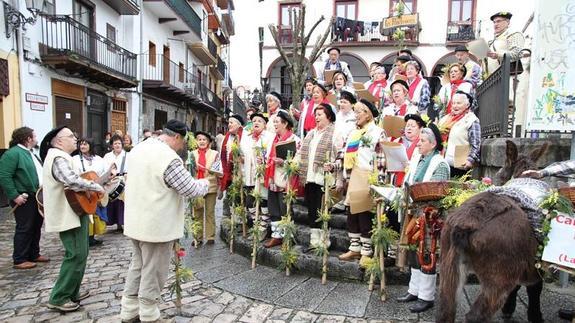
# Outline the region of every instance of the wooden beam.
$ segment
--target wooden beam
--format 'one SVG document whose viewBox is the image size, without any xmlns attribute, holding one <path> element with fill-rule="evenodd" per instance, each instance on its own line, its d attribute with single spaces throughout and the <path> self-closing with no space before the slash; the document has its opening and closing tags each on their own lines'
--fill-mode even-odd
<svg viewBox="0 0 575 323">
<path fill-rule="evenodd" d="M 160 24 L 161 24 L 169 22 L 175 21 L 178 19 L 176 18 L 160 18 L 158 19 L 159 23 Z"/>
<path fill-rule="evenodd" d="M 173 35 L 176 36 L 189 33 L 189 31 L 185 31 L 181 30 L 183 31 L 173 31 Z"/>
</svg>

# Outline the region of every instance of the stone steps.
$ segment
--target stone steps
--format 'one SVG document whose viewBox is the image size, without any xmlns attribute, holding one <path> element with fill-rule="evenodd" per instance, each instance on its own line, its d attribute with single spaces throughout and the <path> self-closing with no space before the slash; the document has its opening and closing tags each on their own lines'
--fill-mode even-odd
<svg viewBox="0 0 575 323">
<path fill-rule="evenodd" d="M 297 203 L 292 206 L 292 219 L 297 223 L 301 224 L 308 225 L 308 211 L 306 206 L 302 204 Z M 332 213 L 331 218 L 329 222 L 329 227 L 332 228 L 346 230 L 347 228 L 347 216 L 343 213 Z"/>
<path fill-rule="evenodd" d="M 346 230 L 338 229 L 330 229 L 330 239 L 331 243 L 330 250 L 345 252 L 348 250 L 349 244 L 349 238 Z M 305 248 L 309 248 L 310 242 L 310 233 L 311 229 L 308 226 L 296 223 L 297 230 L 295 235 L 295 239 L 298 245 L 304 246 Z"/>
</svg>

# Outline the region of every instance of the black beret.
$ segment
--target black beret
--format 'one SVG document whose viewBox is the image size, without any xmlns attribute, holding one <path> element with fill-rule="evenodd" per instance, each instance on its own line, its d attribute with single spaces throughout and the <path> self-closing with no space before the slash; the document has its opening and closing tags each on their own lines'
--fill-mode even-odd
<svg viewBox="0 0 575 323">
<path fill-rule="evenodd" d="M 323 107 L 323 109 L 325 113 L 328 118 L 332 123 L 335 122 L 336 118 L 336 113 L 332 105 L 331 104 L 322 102 L 314 109 L 314 113 L 318 108 Z"/>
<path fill-rule="evenodd" d="M 315 84 L 315 86 L 317 86 L 324 92 L 324 96 L 326 96 L 329 92 L 325 86 L 319 83 Z"/>
<path fill-rule="evenodd" d="M 256 112 L 250 116 L 250 120 L 252 120 L 252 122 L 255 117 L 259 117 L 263 119 L 266 123 L 268 122 L 268 118 L 264 116 L 265 115 L 259 112 Z"/>
<path fill-rule="evenodd" d="M 390 89 L 393 89 L 393 87 L 395 84 L 399 84 L 403 86 L 407 90 L 409 90 L 409 86 L 406 81 L 405 81 L 401 79 L 399 79 L 395 80 L 390 86 Z"/>
<path fill-rule="evenodd" d="M 290 128 L 293 128 L 294 124 L 294 122 L 292 118 L 288 112 L 282 109 L 279 109 L 277 113 L 277 117 L 281 118 L 283 120 L 287 123 Z"/>
<path fill-rule="evenodd" d="M 413 120 L 417 123 L 420 128 L 425 127 L 426 123 L 425 122 L 421 117 L 420 115 L 416 114 L 406 114 L 404 118 L 405 122 L 406 122 L 409 120 Z"/>
<path fill-rule="evenodd" d="M 507 19 L 511 19 L 512 15 L 510 12 L 498 12 L 494 14 L 490 17 L 491 22 L 492 21 L 497 17 L 501 17 Z"/>
<path fill-rule="evenodd" d="M 186 124 L 181 121 L 174 119 L 170 119 L 167 123 L 165 127 L 167 129 L 181 135 L 182 136 L 186 136 L 188 130 Z"/>
<path fill-rule="evenodd" d="M 440 130 L 439 129 L 434 123 L 430 123 L 427 127 L 428 128 L 432 131 L 435 137 L 436 141 L 436 148 L 434 148 L 438 151 L 442 151 L 443 149 L 443 142 Z"/>
<path fill-rule="evenodd" d="M 339 70 L 338 70 L 334 73 L 333 78 L 334 80 L 336 76 L 336 75 L 341 74 L 344 78 L 344 79 L 347 83 L 348 78 L 346 74 L 343 71 Z"/>
<path fill-rule="evenodd" d="M 280 102 L 281 103 L 283 99 L 282 95 L 277 92 L 273 91 L 268 94 L 275 96 Z"/>
<path fill-rule="evenodd" d="M 340 99 L 344 99 L 348 101 L 352 104 L 354 104 L 358 101 L 357 100 L 354 95 L 350 92 L 344 90 L 340 92 Z"/>
<path fill-rule="evenodd" d="M 404 63 L 409 61 L 413 59 L 409 56 L 405 55 L 401 55 L 396 58 L 397 61 L 401 61 L 404 62 Z"/>
<path fill-rule="evenodd" d="M 459 45 L 455 47 L 454 52 L 469 52 L 468 48 L 464 45 Z"/>
<path fill-rule="evenodd" d="M 311 83 L 314 85 L 318 82 L 312 77 L 309 77 L 305 79 L 304 84 Z"/>
<path fill-rule="evenodd" d="M 472 95 L 464 91 L 458 90 L 454 93 L 457 94 L 462 94 L 466 96 L 468 99 L 470 108 L 472 106 L 474 99 Z"/>
<path fill-rule="evenodd" d="M 360 102 L 366 106 L 367 106 L 371 113 L 373 117 L 373 118 L 377 118 L 379 116 L 379 112 L 373 103 L 365 99 L 360 99 L 359 102 Z"/>
<path fill-rule="evenodd" d="M 402 48 L 404 49 L 401 49 L 397 52 L 400 53 L 406 53 L 410 56 L 413 56 L 413 54 L 411 50 L 407 48 Z"/>
<path fill-rule="evenodd" d="M 212 136 L 208 133 L 203 131 L 196 131 L 195 134 L 196 139 L 198 135 L 202 135 L 206 137 L 211 143 L 213 140 Z"/>
<path fill-rule="evenodd" d="M 326 50 L 328 51 L 325 51 L 329 54 L 332 50 L 336 50 L 338 53 L 339 55 L 341 52 L 342 51 L 338 48 L 336 47 L 332 47 Z"/>
<path fill-rule="evenodd" d="M 243 117 L 237 114 L 232 114 L 229 118 L 229 119 L 233 119 L 237 120 L 240 124 L 242 126 L 244 126 L 244 121 Z"/>
<path fill-rule="evenodd" d="M 40 145 L 40 158 L 44 161 L 48 152 L 49 149 L 52 148 L 51 142 L 57 135 L 62 129 L 67 128 L 64 126 L 60 126 L 53 129 L 45 135 Z"/>
</svg>

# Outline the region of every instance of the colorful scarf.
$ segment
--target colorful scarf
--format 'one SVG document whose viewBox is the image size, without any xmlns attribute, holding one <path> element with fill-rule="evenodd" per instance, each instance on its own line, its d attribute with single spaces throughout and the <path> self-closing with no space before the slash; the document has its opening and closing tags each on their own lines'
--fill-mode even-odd
<svg viewBox="0 0 575 323">
<path fill-rule="evenodd" d="M 332 64 L 330 59 L 329 58 L 326 62 L 324 69 L 325 70 L 330 70 L 330 68 Z M 342 71 L 342 67 L 340 62 L 338 59 L 335 64 L 336 66 L 335 70 L 339 70 Z"/>
<path fill-rule="evenodd" d="M 201 149 L 203 148 L 198 148 L 198 158 L 197 162 L 198 166 L 202 166 L 201 167 L 197 167 L 197 179 L 201 179 L 205 178 L 206 157 L 206 155 L 208 148 Z"/>
<path fill-rule="evenodd" d="M 315 173 L 324 166 L 327 151 L 333 150 L 333 140 L 335 127 L 333 123 L 330 123 L 324 130 L 313 157 L 313 164 L 312 166 Z M 311 132 L 304 138 L 300 151 L 300 184 L 305 185 L 307 176 L 310 144 L 315 135 L 319 135 L 316 128 L 315 131 Z M 335 158 L 337 156 L 333 155 L 331 156 Z"/>
<path fill-rule="evenodd" d="M 224 139 L 222 143 L 221 152 L 220 157 L 221 155 L 221 160 L 223 171 L 223 176 L 220 182 L 220 187 L 221 191 L 225 191 L 231 184 L 232 180 L 233 165 L 232 161 L 233 157 L 231 155 L 228 161 L 227 144 L 230 136 L 230 132 L 227 132 Z M 243 129 L 244 128 L 240 127 L 237 134 L 234 139 L 239 143 L 241 139 Z"/>
<path fill-rule="evenodd" d="M 438 122 L 438 126 L 440 130 L 443 142 L 446 144 L 450 133 L 451 128 L 469 112 L 469 108 L 468 110 L 458 115 L 453 115 L 455 114 L 451 113 L 445 116 Z"/>
<path fill-rule="evenodd" d="M 412 100 L 415 93 L 415 91 L 418 85 L 422 79 L 423 78 L 419 77 L 420 76 L 416 77 L 414 81 L 409 85 L 409 99 Z"/>
<path fill-rule="evenodd" d="M 449 101 L 446 108 L 446 114 L 450 114 L 451 113 L 452 99 L 453 96 L 458 89 L 459 85 L 467 81 L 463 80 L 454 80 L 456 81 L 451 81 L 451 92 L 450 96 Z"/>
<path fill-rule="evenodd" d="M 367 132 L 367 125 L 361 129 L 357 129 L 352 132 L 351 133 L 348 138 L 348 142 L 344 156 L 344 165 L 345 169 L 352 169 L 355 164 L 359 147 L 361 143 L 361 139 L 366 132 Z"/>
<path fill-rule="evenodd" d="M 369 85 L 368 91 L 374 96 L 380 100 L 382 96 L 383 98 L 383 91 L 387 85 L 387 79 L 382 79 L 384 80 L 374 81 Z"/>
<path fill-rule="evenodd" d="M 276 147 L 277 143 L 285 141 L 293 135 L 293 131 L 289 130 L 280 137 L 280 135 L 276 134 L 271 147 L 267 162 L 266 171 L 264 179 L 264 184 L 267 189 L 270 185 L 270 180 L 274 181 L 273 180 L 275 173 L 275 162 L 274 160 L 276 156 Z"/>
</svg>

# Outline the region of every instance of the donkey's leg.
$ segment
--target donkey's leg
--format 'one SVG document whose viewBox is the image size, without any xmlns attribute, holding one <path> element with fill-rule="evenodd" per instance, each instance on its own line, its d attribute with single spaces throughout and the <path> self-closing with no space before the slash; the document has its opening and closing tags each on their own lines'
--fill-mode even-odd
<svg viewBox="0 0 575 323">
<path fill-rule="evenodd" d="M 492 317 L 503 304 L 510 290 L 511 290 L 515 287 L 515 283 L 499 284 L 494 283 L 485 284 L 482 280 L 481 291 L 476 300 L 473 304 L 470 311 L 466 314 L 466 318 L 465 322 L 470 323 L 480 323 L 491 322 Z"/>
<path fill-rule="evenodd" d="M 543 281 L 541 280 L 536 283 L 527 287 L 528 301 L 528 318 L 529 322 L 534 323 L 538 323 L 543 322 L 543 317 L 541 311 L 540 297 L 542 292 L 543 286 Z"/>
<path fill-rule="evenodd" d="M 503 318 L 507 319 L 512 317 L 513 314 L 516 308 L 517 298 L 517 294 L 519 290 L 521 287 L 521 285 L 517 285 L 511 292 L 508 296 L 502 309 Z"/>
</svg>

